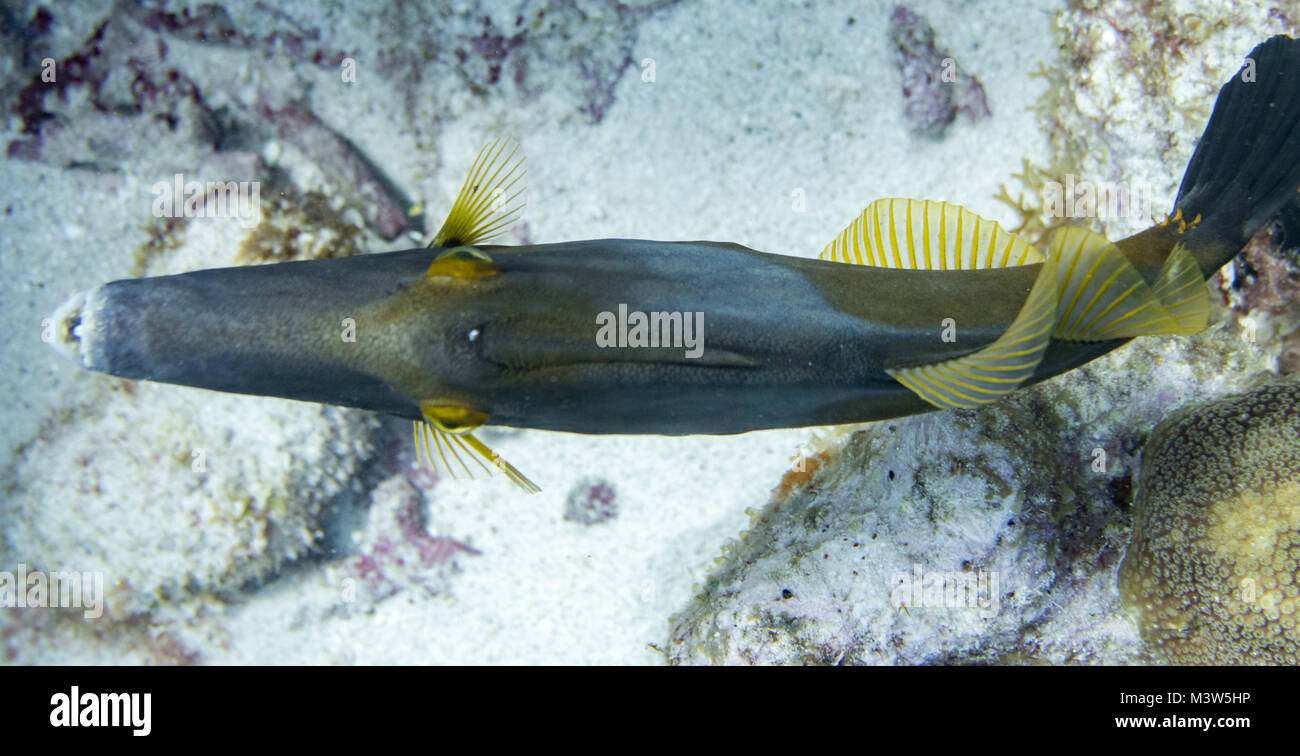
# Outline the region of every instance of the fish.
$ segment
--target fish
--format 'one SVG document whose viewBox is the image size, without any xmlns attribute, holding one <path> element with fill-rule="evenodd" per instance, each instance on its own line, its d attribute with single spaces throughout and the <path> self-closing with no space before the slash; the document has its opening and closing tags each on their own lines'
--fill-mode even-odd
<svg viewBox="0 0 1300 756">
<path fill-rule="evenodd" d="M 1209 322 L 1207 278 L 1236 255 L 1252 234 L 1300 191 L 1300 42 L 1280 35 L 1257 46 L 1243 70 L 1224 85 L 1184 175 L 1171 217 L 1117 243 L 1083 227 L 1063 226 L 1039 247 L 956 204 L 899 198 L 875 200 L 814 258 L 767 253 L 728 242 L 601 239 L 511 246 L 489 243 L 523 211 L 524 159 L 516 141 L 499 139 L 480 152 L 443 225 L 426 247 L 345 258 L 202 270 L 176 275 L 114 281 L 72 296 L 55 312 L 56 348 L 86 369 L 125 378 L 352 407 L 411 419 L 419 452 L 431 465 L 454 473 L 501 472 L 526 492 L 541 489 L 473 435 L 484 424 L 584 434 L 734 434 L 758 430 L 862 423 L 942 409 L 979 407 L 1018 389 L 1070 371 L 1138 337 L 1198 332 Z"/>
</svg>

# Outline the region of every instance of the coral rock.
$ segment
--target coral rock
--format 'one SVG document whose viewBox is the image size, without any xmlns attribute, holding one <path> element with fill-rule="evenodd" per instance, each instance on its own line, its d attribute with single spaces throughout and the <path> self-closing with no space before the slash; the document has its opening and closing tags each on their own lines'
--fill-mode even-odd
<svg viewBox="0 0 1300 756">
<path fill-rule="evenodd" d="M 1136 611 L 1144 640 L 1156 654 L 1175 664 L 1300 664 L 1300 382 L 1262 387 L 1252 392 L 1177 412 L 1157 428 L 1144 453 L 1132 541 L 1120 573 L 1120 588 L 1125 602 Z"/>
<path fill-rule="evenodd" d="M 1143 438 L 1171 411 L 1186 404 L 1246 391 L 1274 364 L 1267 354 L 1220 328 L 1192 338 L 1141 339 L 1088 365 L 975 411 L 930 413 L 872 424 L 803 460 L 804 473 L 787 476 L 775 499 L 753 514 L 751 530 L 729 546 L 693 603 L 675 616 L 665 652 L 672 663 L 938 664 L 943 663 L 1135 663 L 1147 658 L 1136 629 L 1120 610 L 1116 578 L 1128 524 L 1128 485 Z"/>
</svg>

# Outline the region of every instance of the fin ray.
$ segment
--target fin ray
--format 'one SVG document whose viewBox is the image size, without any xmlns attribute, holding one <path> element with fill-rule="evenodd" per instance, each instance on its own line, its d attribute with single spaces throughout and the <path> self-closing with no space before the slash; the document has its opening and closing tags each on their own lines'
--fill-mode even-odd
<svg viewBox="0 0 1300 756">
<path fill-rule="evenodd" d="M 1060 258 L 1058 263 L 1066 273 L 1060 277 L 1058 320 L 1053 336 L 1063 340 L 1091 341 L 1159 334 L 1190 334 L 1203 329 L 1208 321 L 1208 293 L 1184 302 L 1181 294 L 1194 284 L 1203 287 L 1198 266 L 1182 244 L 1176 245 L 1167 258 L 1154 287 L 1148 285 L 1119 248 L 1100 234 L 1081 227 L 1066 227 L 1055 232 L 1049 242 L 1049 256 Z M 1078 270 L 1088 270 L 1086 275 L 1078 275 Z"/>
<path fill-rule="evenodd" d="M 427 402 L 421 404 L 421 412 L 424 418 L 415 422 L 416 458 L 427 462 L 434 470 L 446 472 L 452 479 L 457 477 L 456 470 L 447 457 L 447 452 L 460 466 L 468 478 L 475 479 L 475 473 L 461 456 L 462 452 L 490 476 L 494 470 L 500 471 L 519 488 L 529 493 L 538 493 L 541 489 L 512 465 L 475 437 L 471 431 L 481 425 L 487 418 L 487 414 L 463 408 Z M 434 448 L 441 464 L 434 460 Z"/>
<path fill-rule="evenodd" d="M 1163 265 L 1154 290 L 1176 325 L 1176 333 L 1185 334 L 1196 333 L 1207 327 L 1209 318 L 1209 297 L 1198 265 L 1188 249 L 1181 242 L 1176 245 Z M 1192 293 L 1186 297 L 1181 296 L 1189 289 Z"/>
<path fill-rule="evenodd" d="M 820 259 L 870 266 L 918 270 L 968 270 L 1031 264 L 1043 261 L 1042 254 L 1022 238 L 960 206 L 944 202 L 891 198 L 874 201 L 821 252 Z"/>
<path fill-rule="evenodd" d="M 518 220 L 524 206 L 524 157 L 518 144 L 513 139 L 506 138 L 496 140 L 482 149 L 476 158 L 444 223 L 431 242 L 429 247 L 439 247 L 477 244 L 493 237 Z"/>
</svg>

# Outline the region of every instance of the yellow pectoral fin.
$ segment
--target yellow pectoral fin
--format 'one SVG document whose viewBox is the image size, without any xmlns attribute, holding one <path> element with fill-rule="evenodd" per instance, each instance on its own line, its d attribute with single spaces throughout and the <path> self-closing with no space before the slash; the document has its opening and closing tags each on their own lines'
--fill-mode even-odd
<svg viewBox="0 0 1300 756">
<path fill-rule="evenodd" d="M 475 471 L 461 456 L 461 451 L 484 472 L 491 476 L 493 469 L 503 472 L 516 486 L 529 493 L 538 493 L 541 489 L 509 463 L 472 435 L 471 430 L 480 426 L 489 417 L 484 413 L 460 407 L 422 402 L 421 411 L 425 419 L 415 422 L 415 440 L 417 457 L 426 461 L 433 469 L 444 472 L 453 478 L 457 477 L 456 464 L 471 479 L 475 479 Z"/>
<path fill-rule="evenodd" d="M 998 223 L 981 217 L 963 207 L 945 202 L 923 201 L 899 198 L 887 198 L 873 202 L 821 252 L 820 259 L 868 266 L 921 270 L 968 270 L 1017 266 L 1042 262 L 1044 256 L 1025 240 L 1001 228 Z"/>
<path fill-rule="evenodd" d="M 509 139 L 501 139 L 483 148 L 477 156 L 463 185 L 444 223 L 429 245 L 435 247 L 476 244 L 491 238 L 517 221 L 524 205 L 524 157 L 517 143 Z"/>
</svg>

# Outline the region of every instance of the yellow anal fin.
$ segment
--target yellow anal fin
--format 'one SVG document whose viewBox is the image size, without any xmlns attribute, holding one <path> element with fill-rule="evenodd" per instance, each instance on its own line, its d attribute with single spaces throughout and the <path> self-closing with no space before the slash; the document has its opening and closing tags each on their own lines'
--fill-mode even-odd
<svg viewBox="0 0 1300 756">
<path fill-rule="evenodd" d="M 1208 326 L 1210 306 L 1209 292 L 1199 266 L 1187 248 L 1181 242 L 1176 244 L 1163 266 L 1154 289 L 1155 293 L 1171 316 L 1177 328 L 1173 333 L 1182 334 L 1194 334 L 1204 330 Z"/>
<path fill-rule="evenodd" d="M 1057 307 L 1055 264 L 1049 260 L 1043 267 L 1017 317 L 998 340 L 973 354 L 929 365 L 900 369 L 892 369 L 885 371 L 930 404 L 942 408 L 970 408 L 994 401 L 1016 389 L 1023 381 L 1029 378 L 1040 363 L 1050 340 Z"/>
<path fill-rule="evenodd" d="M 524 205 L 524 158 L 518 144 L 509 139 L 500 139 L 484 147 L 477 156 L 463 185 L 444 223 L 429 245 L 435 247 L 476 244 L 491 238 L 517 221 Z"/>
<path fill-rule="evenodd" d="M 879 267 L 921 270 L 968 270 L 1017 266 L 1042 262 L 1044 256 L 1025 240 L 1001 228 L 997 222 L 983 218 L 960 206 L 944 202 L 922 201 L 899 198 L 886 198 L 873 202 L 821 252 L 819 259 Z"/>
<path fill-rule="evenodd" d="M 889 198 L 873 202 L 821 252 L 821 259 L 863 265 L 911 270 L 942 270 L 959 271 L 1020 266 L 1045 262 L 1044 256 L 1027 241 L 962 207 L 951 203 Z M 972 354 L 935 364 L 887 370 L 889 374 L 926 401 L 940 408 L 973 407 L 996 400 L 1015 389 L 1035 371 L 1049 343 L 1056 312 L 1056 276 L 1052 265 L 1045 263 L 1016 319 L 996 342 Z"/>
<path fill-rule="evenodd" d="M 484 413 L 458 407 L 425 402 L 420 405 L 424 421 L 415 421 L 415 440 L 417 457 L 426 461 L 433 469 L 445 472 L 453 478 L 458 477 L 456 465 L 471 479 L 475 479 L 475 471 L 461 456 L 462 452 L 486 474 L 491 475 L 494 469 L 503 472 L 516 486 L 529 493 L 538 493 L 541 489 L 509 463 L 472 435 L 471 430 L 480 426 L 489 417 Z"/>
<path fill-rule="evenodd" d="M 1208 296 L 1195 261 L 1181 244 L 1175 246 L 1163 267 L 1155 287 L 1149 286 L 1120 250 L 1103 236 L 1084 228 L 1068 227 L 1056 231 L 1050 240 L 1049 255 L 1056 261 L 1058 272 L 1058 314 L 1054 337 L 1066 340 L 1091 341 L 1159 334 L 1187 334 L 1203 330 L 1208 320 Z"/>
<path fill-rule="evenodd" d="M 1052 237 L 1046 260 L 1019 314 L 1005 333 L 994 343 L 970 355 L 929 365 L 887 370 L 890 375 L 932 405 L 942 408 L 969 408 L 997 400 L 1029 378 L 1040 363 L 1051 338 L 1082 341 L 1132 337 L 1157 334 L 1189 334 L 1203 330 L 1208 321 L 1209 299 L 1198 265 L 1183 244 L 1176 245 L 1165 262 L 1154 286 L 1149 286 L 1119 249 L 1100 234 L 1081 228 L 1071 227 L 1058 230 Z"/>
<path fill-rule="evenodd" d="M 933 364 L 886 370 L 889 374 L 936 408 L 969 408 L 994 401 L 1014 390 L 1036 370 L 1052 338 L 1086 341 L 1160 334 L 1192 334 L 1207 326 L 1209 306 L 1208 294 L 1196 262 L 1182 243 L 1174 246 L 1153 287 L 1149 286 L 1120 250 L 1101 235 L 1083 228 L 1069 227 L 1056 231 L 1045 256 L 1024 240 L 964 208 L 947 203 L 893 198 L 875 201 L 820 253 L 821 259 L 863 265 L 910 270 L 970 270 L 1044 263 L 1016 319 L 996 342 L 972 354 Z"/>
</svg>

